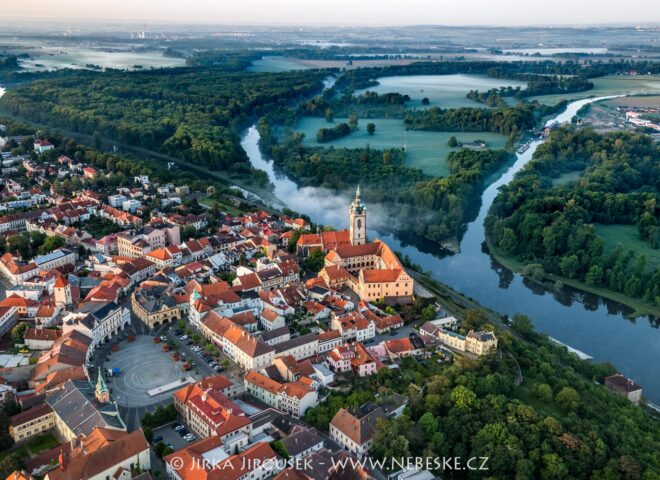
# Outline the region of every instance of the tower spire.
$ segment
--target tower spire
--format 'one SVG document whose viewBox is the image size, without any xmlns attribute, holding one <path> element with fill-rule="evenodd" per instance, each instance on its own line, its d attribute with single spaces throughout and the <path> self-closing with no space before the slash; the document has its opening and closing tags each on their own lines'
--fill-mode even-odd
<svg viewBox="0 0 660 480">
<path fill-rule="evenodd" d="M 350 226 L 349 231 L 350 240 L 352 245 L 360 245 L 366 243 L 366 209 L 361 199 L 361 193 L 359 183 L 357 186 L 355 197 L 349 208 L 349 222 Z"/>
<path fill-rule="evenodd" d="M 109 400 L 109 390 L 103 378 L 102 371 L 99 367 L 97 382 L 95 392 L 96 399 L 101 403 L 107 403 Z"/>
</svg>

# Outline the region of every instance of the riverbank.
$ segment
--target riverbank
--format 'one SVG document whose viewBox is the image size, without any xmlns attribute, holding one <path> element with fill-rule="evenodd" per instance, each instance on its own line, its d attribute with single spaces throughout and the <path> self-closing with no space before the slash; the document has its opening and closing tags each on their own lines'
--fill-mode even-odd
<svg viewBox="0 0 660 480">
<path fill-rule="evenodd" d="M 568 278 L 543 272 L 541 280 L 532 278 L 528 276 L 523 275 L 525 279 L 549 289 L 554 289 L 555 282 L 560 282 L 565 286 L 596 295 L 616 302 L 626 306 L 632 309 L 632 313 L 623 315 L 627 318 L 636 318 L 642 316 L 648 315 L 660 317 L 660 308 L 655 307 L 646 303 L 639 299 L 628 297 L 623 294 L 597 287 L 587 285 L 583 282 Z M 489 253 L 497 262 L 506 268 L 514 272 L 522 275 L 524 269 L 527 264 L 505 254 L 492 243 L 486 234 L 486 242 Z"/>
</svg>

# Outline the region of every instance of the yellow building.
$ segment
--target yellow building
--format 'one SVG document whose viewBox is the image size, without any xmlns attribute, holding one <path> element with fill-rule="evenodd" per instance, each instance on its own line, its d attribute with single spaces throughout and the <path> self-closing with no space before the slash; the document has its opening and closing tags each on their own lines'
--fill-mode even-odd
<svg viewBox="0 0 660 480">
<path fill-rule="evenodd" d="M 55 427 L 55 415 L 51 407 L 44 403 L 31 408 L 25 411 L 15 415 L 10 418 L 10 434 L 16 443 L 25 441 L 35 436 L 43 433 Z"/>
<path fill-rule="evenodd" d="M 181 319 L 181 310 L 174 298 L 170 293 L 170 288 L 167 284 L 163 284 L 154 282 L 145 282 L 131 294 L 131 305 L 133 313 L 147 325 L 151 328 L 166 323 L 173 323 Z"/>
</svg>

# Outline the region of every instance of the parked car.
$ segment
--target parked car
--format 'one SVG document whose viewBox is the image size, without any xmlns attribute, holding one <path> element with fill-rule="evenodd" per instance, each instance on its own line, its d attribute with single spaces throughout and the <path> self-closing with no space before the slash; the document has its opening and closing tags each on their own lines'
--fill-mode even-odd
<svg viewBox="0 0 660 480">
<path fill-rule="evenodd" d="M 186 428 L 182 425 L 180 424 L 176 424 L 172 426 L 173 429 L 178 432 L 179 431 Z"/>
<path fill-rule="evenodd" d="M 154 436 L 152 440 L 152 443 L 156 444 L 162 441 L 163 440 L 163 436 L 161 435 L 156 435 L 158 436 Z"/>
<path fill-rule="evenodd" d="M 181 429 L 183 430 L 178 431 L 179 435 L 183 437 L 187 436 L 189 434 L 188 430 L 184 428 L 185 429 Z"/>
<path fill-rule="evenodd" d="M 393 330 L 389 332 L 390 337 L 391 336 L 393 336 L 397 335 L 397 331 Z"/>
<path fill-rule="evenodd" d="M 213 368 L 214 372 L 219 373 L 225 370 L 225 368 L 221 366 L 217 366 Z"/>
<path fill-rule="evenodd" d="M 182 335 L 180 338 L 180 340 L 184 341 L 188 339 L 187 335 Z"/>
</svg>

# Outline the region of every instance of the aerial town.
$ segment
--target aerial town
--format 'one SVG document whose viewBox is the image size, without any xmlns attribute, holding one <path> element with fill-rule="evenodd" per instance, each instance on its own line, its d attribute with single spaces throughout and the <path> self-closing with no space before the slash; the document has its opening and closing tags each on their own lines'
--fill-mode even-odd
<svg viewBox="0 0 660 480">
<path fill-rule="evenodd" d="M 456 357 L 476 358 L 497 352 L 498 341 L 493 331 L 467 331 L 419 286 L 387 243 L 367 236 L 368 208 L 362 200 L 359 185 L 347 210 L 349 229 L 341 230 L 311 225 L 307 219 L 266 211 L 223 214 L 211 222 L 188 185 L 158 184 L 145 175 L 135 176 L 131 184 L 111 189 L 98 187 L 107 171 L 66 156 L 53 142 L 35 137 L 4 138 L 2 144 L 23 143 L 29 152 L 16 156 L 9 147 L 2 152 L 2 189 L 0 231 L 7 245 L 0 259 L 0 273 L 5 294 L 0 303 L 0 334 L 4 335 L 0 360 L 0 401 L 17 404 L 5 434 L 27 450 L 21 474 L 53 480 L 156 478 L 189 479 L 283 479 L 372 478 L 375 473 L 355 467 L 336 468 L 334 461 L 369 456 L 378 419 L 400 416 L 409 401 L 404 395 L 384 391 L 362 404 L 339 409 L 323 431 L 305 422 L 305 412 L 323 404 L 330 392 L 350 390 L 353 379 L 379 375 L 382 370 L 395 370 L 406 356 L 450 363 Z M 55 190 L 56 180 L 76 177 L 81 187 L 68 196 Z M 423 309 L 422 319 L 408 315 L 411 304 Z M 430 472 L 411 471 L 404 478 L 429 478 Z M 297 468 L 294 460 L 305 460 L 310 468 Z"/>
</svg>

